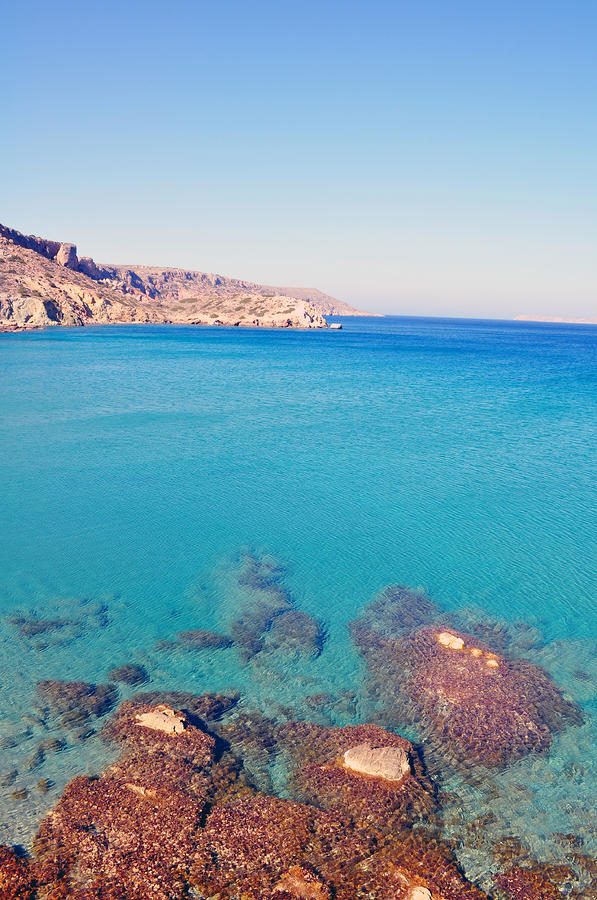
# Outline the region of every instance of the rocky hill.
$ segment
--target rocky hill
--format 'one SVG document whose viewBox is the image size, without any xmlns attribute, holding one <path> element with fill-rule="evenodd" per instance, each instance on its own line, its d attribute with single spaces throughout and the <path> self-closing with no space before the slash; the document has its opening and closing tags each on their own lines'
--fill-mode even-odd
<svg viewBox="0 0 597 900">
<path fill-rule="evenodd" d="M 0 224 L 0 330 L 17 330 L 55 325 L 77 325 L 113 323 L 163 323 L 313 328 L 327 327 L 323 315 L 363 315 L 358 311 L 314 289 L 275 288 L 217 275 L 172 268 L 96 264 L 90 257 L 79 258 L 74 244 L 54 241 L 23 234 Z"/>
</svg>

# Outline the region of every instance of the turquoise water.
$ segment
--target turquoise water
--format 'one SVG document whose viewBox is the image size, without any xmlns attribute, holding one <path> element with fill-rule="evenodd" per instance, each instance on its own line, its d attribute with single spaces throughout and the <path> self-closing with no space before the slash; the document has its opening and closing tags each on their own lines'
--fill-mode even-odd
<svg viewBox="0 0 597 900">
<path fill-rule="evenodd" d="M 389 318 L 345 320 L 342 332 L 306 332 L 142 326 L 68 329 L 0 336 L 0 477 L 3 523 L 0 556 L 0 774 L 18 771 L 10 786 L 1 788 L 0 840 L 28 842 L 37 822 L 74 773 L 96 771 L 108 760 L 106 748 L 94 737 L 68 747 L 28 771 L 23 763 L 40 740 L 40 726 L 31 720 L 36 680 L 47 678 L 103 682 L 110 667 L 135 660 L 148 668 L 152 688 L 240 690 L 243 705 L 273 716 L 310 716 L 304 698 L 322 692 L 350 698 L 329 715 L 335 724 L 362 720 L 368 712 L 359 694 L 364 670 L 345 627 L 386 584 L 397 582 L 424 589 L 446 609 L 457 609 L 472 620 L 528 623 L 535 628 L 521 655 L 544 665 L 559 685 L 585 708 L 588 724 L 558 736 L 549 755 L 527 759 L 491 777 L 492 792 L 451 779 L 461 817 L 471 820 L 489 810 L 498 819 L 494 835 L 517 834 L 540 859 L 562 859 L 553 831 L 582 833 L 588 851 L 597 836 L 596 692 L 597 688 L 597 327 L 479 321 Z M 188 628 L 226 629 L 243 599 L 235 575 L 244 551 L 274 556 L 285 568 L 283 582 L 299 608 L 324 621 L 328 639 L 318 659 L 283 658 L 262 654 L 247 662 L 233 649 L 209 651 L 159 650 L 155 645 Z M 9 618 L 17 613 L 77 622 L 39 637 L 23 636 Z M 465 838 L 457 815 L 453 825 L 463 864 L 474 878 L 482 876 L 484 853 Z M 47 794 L 35 789 L 40 777 L 54 782 Z M 12 797 L 18 787 L 30 792 L 25 800 Z"/>
</svg>

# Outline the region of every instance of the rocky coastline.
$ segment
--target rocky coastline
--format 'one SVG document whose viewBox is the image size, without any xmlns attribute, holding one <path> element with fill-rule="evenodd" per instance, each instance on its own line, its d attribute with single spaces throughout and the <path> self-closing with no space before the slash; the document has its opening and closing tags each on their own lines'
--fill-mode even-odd
<svg viewBox="0 0 597 900">
<path fill-rule="evenodd" d="M 115 665 L 99 683 L 45 679 L 38 682 L 27 719 L 47 736 L 4 788 L 27 797 L 27 789 L 15 787 L 26 772 L 42 772 L 45 757 L 99 735 L 114 759 L 96 775 L 79 774 L 71 780 L 42 821 L 30 848 L 0 846 L 0 898 L 9 900 L 289 900 L 593 900 L 597 895 L 597 866 L 584 851 L 581 835 L 555 835 L 566 848 L 566 864 L 538 860 L 524 846 L 524 835 L 489 840 L 492 823 L 487 816 L 471 833 L 487 857 L 486 875 L 474 880 L 464 873 L 457 856 L 466 828 L 450 826 L 453 804 L 446 786 L 455 775 L 477 791 L 495 771 L 505 772 L 520 759 L 548 755 L 556 735 L 582 727 L 583 714 L 540 667 L 521 658 L 510 635 L 493 623 L 458 619 L 418 591 L 394 584 L 381 593 L 349 626 L 352 639 L 366 666 L 363 682 L 355 685 L 349 725 L 330 724 L 343 698 L 323 694 L 309 698 L 314 715 L 297 718 L 294 710 L 281 706 L 275 716 L 248 705 L 236 691 L 221 694 L 142 688 L 152 680 L 152 671 L 136 662 Z M 285 585 L 285 567 L 268 557 L 245 552 L 232 571 L 241 600 L 220 633 L 197 627 L 162 639 L 155 653 L 234 654 L 259 677 L 285 660 L 310 665 L 326 647 L 326 626 L 299 608 Z M 106 626 L 110 604 L 83 605 L 87 618 L 56 615 L 44 620 L 37 610 L 12 615 L 10 624 L 25 641 L 77 640 L 77 628 Z"/>
<path fill-rule="evenodd" d="M 78 326 L 102 324 L 173 324 L 246 327 L 318 329 L 328 328 L 325 315 L 366 315 L 360 311 L 315 289 L 276 288 L 213 274 L 180 269 L 139 266 L 119 266 L 99 264 L 89 257 L 78 257 L 76 245 L 23 234 L 0 223 L 0 332 L 15 332 L 54 326 Z"/>
</svg>

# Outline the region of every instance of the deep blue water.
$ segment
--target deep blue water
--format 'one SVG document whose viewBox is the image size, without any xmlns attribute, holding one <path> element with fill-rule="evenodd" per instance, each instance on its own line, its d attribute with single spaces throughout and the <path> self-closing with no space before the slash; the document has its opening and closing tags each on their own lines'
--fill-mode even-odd
<svg viewBox="0 0 597 900">
<path fill-rule="evenodd" d="M 439 604 L 485 620 L 532 623 L 539 637 L 525 656 L 544 665 L 561 687 L 587 710 L 588 724 L 558 737 L 549 755 L 522 761 L 494 778 L 499 794 L 491 807 L 501 830 L 521 834 L 541 858 L 559 858 L 552 831 L 582 831 L 589 847 L 591 818 L 597 805 L 594 716 L 597 681 L 597 327 L 399 317 L 382 319 L 345 319 L 343 331 L 306 332 L 147 326 L 62 329 L 0 337 L 0 480 L 3 522 L 0 555 L 0 771 L 19 770 L 15 785 L 31 791 L 24 802 L 2 787 L 0 840 L 24 840 L 74 772 L 95 771 L 106 762 L 106 749 L 94 738 L 52 756 L 30 773 L 22 763 L 40 739 L 34 722 L 24 725 L 38 678 L 103 680 L 113 664 L 138 660 L 150 671 L 153 686 L 196 690 L 238 688 L 245 703 L 274 716 L 282 703 L 305 717 L 304 696 L 359 687 L 363 666 L 350 644 L 346 624 L 389 582 L 424 588 Z M 239 602 L 233 576 L 239 555 L 246 549 L 275 556 L 287 567 L 286 583 L 298 607 L 324 620 L 329 638 L 319 659 L 269 667 L 241 661 L 234 649 L 200 653 L 155 651 L 155 643 L 185 628 L 226 628 Z M 21 636 L 8 617 L 29 612 L 84 622 L 80 634 L 56 631 L 45 642 Z M 465 784 L 454 785 L 472 815 L 488 805 Z M 482 863 L 463 849 L 463 863 L 474 876 Z M 43 796 L 34 787 L 42 776 L 56 784 Z M 92 609 L 100 601 L 105 606 L 103 628 Z M 358 705 L 344 721 L 360 719 Z M 516 783 L 532 788 L 517 795 Z"/>
</svg>

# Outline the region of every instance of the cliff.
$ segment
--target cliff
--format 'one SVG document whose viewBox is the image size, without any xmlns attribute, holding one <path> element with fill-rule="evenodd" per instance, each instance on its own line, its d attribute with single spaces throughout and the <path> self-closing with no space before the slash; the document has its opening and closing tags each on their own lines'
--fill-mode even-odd
<svg viewBox="0 0 597 900">
<path fill-rule="evenodd" d="M 0 224 L 0 330 L 17 330 L 55 325 L 77 325 L 133 322 L 309 328 L 327 327 L 323 314 L 362 314 L 347 305 L 313 289 L 275 288 L 217 275 L 174 268 L 96 264 L 92 258 L 78 257 L 75 245 L 23 234 Z"/>
</svg>

